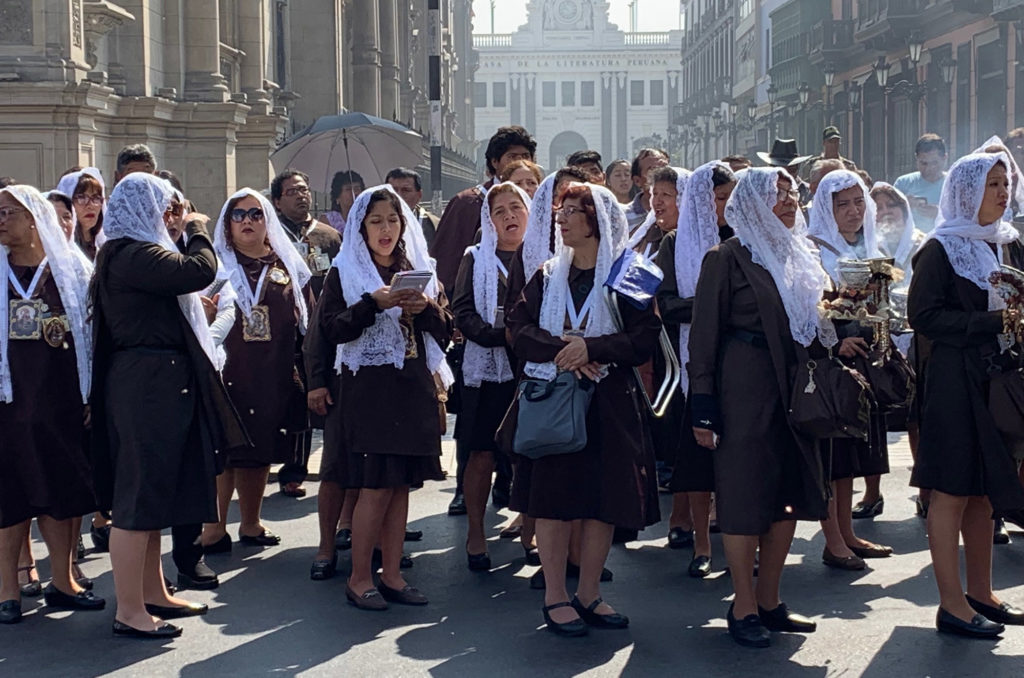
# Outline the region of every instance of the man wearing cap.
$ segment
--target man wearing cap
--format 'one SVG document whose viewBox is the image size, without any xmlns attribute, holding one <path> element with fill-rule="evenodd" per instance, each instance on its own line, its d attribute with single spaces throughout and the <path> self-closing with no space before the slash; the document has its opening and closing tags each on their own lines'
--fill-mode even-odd
<svg viewBox="0 0 1024 678">
<path fill-rule="evenodd" d="M 797 150 L 797 144 L 795 139 L 780 139 L 776 138 L 769 153 L 758 151 L 757 155 L 768 166 L 783 167 L 792 178 L 800 195 L 799 203 L 804 206 L 811 199 L 809 185 L 799 175 L 801 166 L 808 161 L 809 156 L 799 156 Z"/>
<path fill-rule="evenodd" d="M 822 153 L 809 159 L 803 166 L 801 173 L 805 180 L 809 180 L 809 173 L 815 162 L 824 159 L 835 159 L 841 161 L 847 170 L 856 171 L 857 167 L 854 162 L 841 156 L 840 148 L 842 139 L 840 132 L 836 126 L 828 126 L 823 130 Z"/>
</svg>

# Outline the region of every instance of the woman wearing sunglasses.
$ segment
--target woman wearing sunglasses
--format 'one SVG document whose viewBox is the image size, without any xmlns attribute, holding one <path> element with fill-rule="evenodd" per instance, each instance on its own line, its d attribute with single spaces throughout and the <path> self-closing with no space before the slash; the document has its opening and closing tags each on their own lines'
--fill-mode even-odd
<svg viewBox="0 0 1024 678">
<path fill-rule="evenodd" d="M 227 552 L 231 550 L 231 538 L 226 532 L 227 510 L 234 492 L 238 491 L 240 512 L 239 541 L 246 546 L 274 546 L 281 540 L 261 524 L 260 513 L 270 465 L 295 460 L 297 435 L 308 428 L 304 386 L 297 367 L 298 352 L 307 326 L 310 272 L 304 260 L 290 240 L 268 200 L 252 189 L 242 189 L 229 198 L 221 211 L 213 243 L 222 265 L 217 278 L 229 281 L 236 293 L 236 319 L 224 343 L 227 358 L 223 373 L 224 383 L 254 445 L 226 449 L 224 469 L 217 480 L 219 521 L 206 526 L 201 540 L 207 553 Z"/>
</svg>

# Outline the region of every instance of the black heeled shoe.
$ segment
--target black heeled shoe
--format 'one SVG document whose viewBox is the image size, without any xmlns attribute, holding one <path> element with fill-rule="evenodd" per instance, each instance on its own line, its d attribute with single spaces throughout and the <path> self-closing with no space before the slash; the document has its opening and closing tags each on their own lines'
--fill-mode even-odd
<svg viewBox="0 0 1024 678">
<path fill-rule="evenodd" d="M 0 603 L 0 624 L 17 624 L 23 619 L 21 603 L 19 600 L 9 600 Z"/>
<path fill-rule="evenodd" d="M 758 615 L 752 614 L 738 620 L 733 616 L 734 605 L 730 605 L 727 615 L 728 632 L 736 642 L 742 646 L 760 648 L 770 647 L 771 642 L 770 632 L 764 625 Z"/>
<path fill-rule="evenodd" d="M 203 552 L 205 555 L 224 553 L 230 553 L 232 550 L 232 541 L 229 534 L 225 534 L 222 538 L 213 543 L 202 546 Z"/>
<path fill-rule="evenodd" d="M 146 604 L 145 608 L 148 613 L 164 620 L 182 618 L 205 615 L 208 611 L 208 605 L 201 603 L 190 603 L 184 606 L 163 606 L 152 604 Z"/>
<path fill-rule="evenodd" d="M 586 624 L 597 628 L 616 629 L 624 629 L 628 627 L 629 623 L 629 618 L 625 615 L 617 613 L 603 614 L 598 613 L 594 610 L 604 601 L 599 597 L 588 606 L 584 606 L 578 597 L 574 597 L 571 604 Z"/>
<path fill-rule="evenodd" d="M 352 530 L 349 528 L 342 528 L 336 533 L 335 540 L 335 549 L 343 551 L 352 549 Z"/>
<path fill-rule="evenodd" d="M 993 622 L 981 614 L 976 614 L 969 622 L 961 620 L 940 607 L 936 617 L 937 631 L 971 638 L 984 639 L 994 639 L 1004 632 L 1005 628 L 1001 623 Z"/>
<path fill-rule="evenodd" d="M 113 635 L 121 637 L 127 637 L 143 639 L 161 639 L 165 640 L 181 636 L 182 632 L 181 628 L 169 623 L 165 623 L 156 629 L 147 631 L 134 628 L 122 622 L 115 620 L 112 626 Z"/>
<path fill-rule="evenodd" d="M 851 514 L 853 519 L 869 519 L 882 514 L 884 510 L 884 498 L 881 496 L 873 502 L 858 502 L 853 508 Z"/>
<path fill-rule="evenodd" d="M 812 633 L 816 631 L 816 623 L 804 616 L 789 611 L 785 603 L 781 603 L 778 607 L 770 611 L 758 606 L 759 617 L 762 623 L 769 631 L 776 632 L 803 633 Z"/>
<path fill-rule="evenodd" d="M 977 612 L 989 620 L 996 623 L 1010 625 L 1024 625 L 1024 611 L 1014 607 L 1005 602 L 1001 603 L 999 607 L 990 606 L 974 599 L 970 596 L 966 596 L 969 605 Z"/>
<path fill-rule="evenodd" d="M 70 595 L 59 590 L 51 583 L 43 591 L 44 599 L 48 607 L 77 610 L 102 610 L 105 606 L 105 599 L 95 596 L 91 591 L 83 591 L 75 595 Z"/>
<path fill-rule="evenodd" d="M 705 578 L 711 573 L 712 561 L 711 557 L 702 555 L 699 556 L 695 555 L 688 566 L 688 576 L 695 578 Z"/>
<path fill-rule="evenodd" d="M 424 534 L 422 530 L 412 530 L 406 529 L 404 539 L 405 542 L 417 542 L 421 540 Z"/>
<path fill-rule="evenodd" d="M 479 554 L 472 554 L 467 552 L 467 561 L 468 569 L 472 571 L 490 571 L 491 567 L 491 560 L 489 554 L 486 552 Z"/>
<path fill-rule="evenodd" d="M 993 545 L 1006 545 L 1011 543 L 1010 536 L 1005 526 L 1004 520 L 1000 518 L 994 521 Z"/>
<path fill-rule="evenodd" d="M 94 547 L 93 550 L 94 553 L 103 553 L 109 551 L 109 543 L 111 527 L 109 524 L 98 528 L 90 524 L 90 536 Z"/>
<path fill-rule="evenodd" d="M 447 510 L 449 516 L 456 516 L 465 515 L 467 512 L 464 496 L 461 492 L 458 492 L 450 503 Z"/>
<path fill-rule="evenodd" d="M 548 630 L 558 635 L 569 637 L 577 637 L 587 635 L 588 631 L 587 625 L 581 617 L 565 623 L 561 623 L 555 622 L 551 619 L 550 612 L 552 610 L 565 607 L 573 607 L 572 603 L 568 602 L 561 602 L 548 606 L 542 607 L 543 616 Z"/>
<path fill-rule="evenodd" d="M 310 575 L 310 579 L 314 581 L 322 581 L 330 579 L 335 576 L 337 568 L 337 555 L 335 551 L 332 558 L 328 560 L 322 559 L 314 560 L 311 566 Z"/>
<path fill-rule="evenodd" d="M 80 560 L 85 558 L 86 551 L 83 538 L 80 534 L 77 539 L 76 548 L 76 556 L 75 560 Z"/>
<path fill-rule="evenodd" d="M 217 573 L 212 570 L 201 557 L 193 568 L 192 572 L 187 572 L 179 571 L 177 578 L 178 587 L 182 589 L 205 590 L 213 590 L 219 588 L 219 579 Z M 169 587 L 169 593 L 173 593 Z"/>
</svg>

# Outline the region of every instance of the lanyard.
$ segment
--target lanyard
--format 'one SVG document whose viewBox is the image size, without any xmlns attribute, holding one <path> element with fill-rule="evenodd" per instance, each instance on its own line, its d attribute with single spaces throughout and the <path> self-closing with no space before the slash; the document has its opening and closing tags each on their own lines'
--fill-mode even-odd
<svg viewBox="0 0 1024 678">
<path fill-rule="evenodd" d="M 497 256 L 495 256 L 496 264 L 498 270 L 503 277 L 506 281 L 508 277 L 508 271 L 505 266 Z"/>
<path fill-rule="evenodd" d="M 566 298 L 566 308 L 572 330 L 578 331 L 587 317 L 593 305 L 596 294 L 596 287 L 590 291 L 579 312 L 577 313 L 570 293 Z"/>
<path fill-rule="evenodd" d="M 264 264 L 263 268 L 259 277 L 256 288 L 255 293 L 251 292 L 247 283 L 240 292 L 249 298 L 250 308 L 258 304 L 260 300 L 263 286 L 270 267 L 270 264 Z"/>
<path fill-rule="evenodd" d="M 31 281 L 27 291 L 21 286 L 20 282 L 14 274 L 13 270 L 8 270 L 8 276 L 11 284 L 15 290 L 24 300 L 28 300 L 32 298 L 35 289 L 38 284 L 47 265 L 47 258 L 45 257 L 40 263 Z"/>
</svg>

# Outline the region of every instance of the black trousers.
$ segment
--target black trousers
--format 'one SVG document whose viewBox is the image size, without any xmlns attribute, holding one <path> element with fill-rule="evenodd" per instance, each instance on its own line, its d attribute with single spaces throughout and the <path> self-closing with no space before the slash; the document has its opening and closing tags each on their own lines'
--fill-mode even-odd
<svg viewBox="0 0 1024 678">
<path fill-rule="evenodd" d="M 290 482 L 302 483 L 308 478 L 308 461 L 311 453 L 312 437 L 312 428 L 297 436 L 295 460 L 283 465 L 278 472 L 278 484 L 283 487 Z"/>
<path fill-rule="evenodd" d="M 192 575 L 196 566 L 203 555 L 203 550 L 199 540 L 203 525 L 201 523 L 181 525 L 172 527 L 172 558 L 179 572 L 188 575 Z"/>
</svg>

